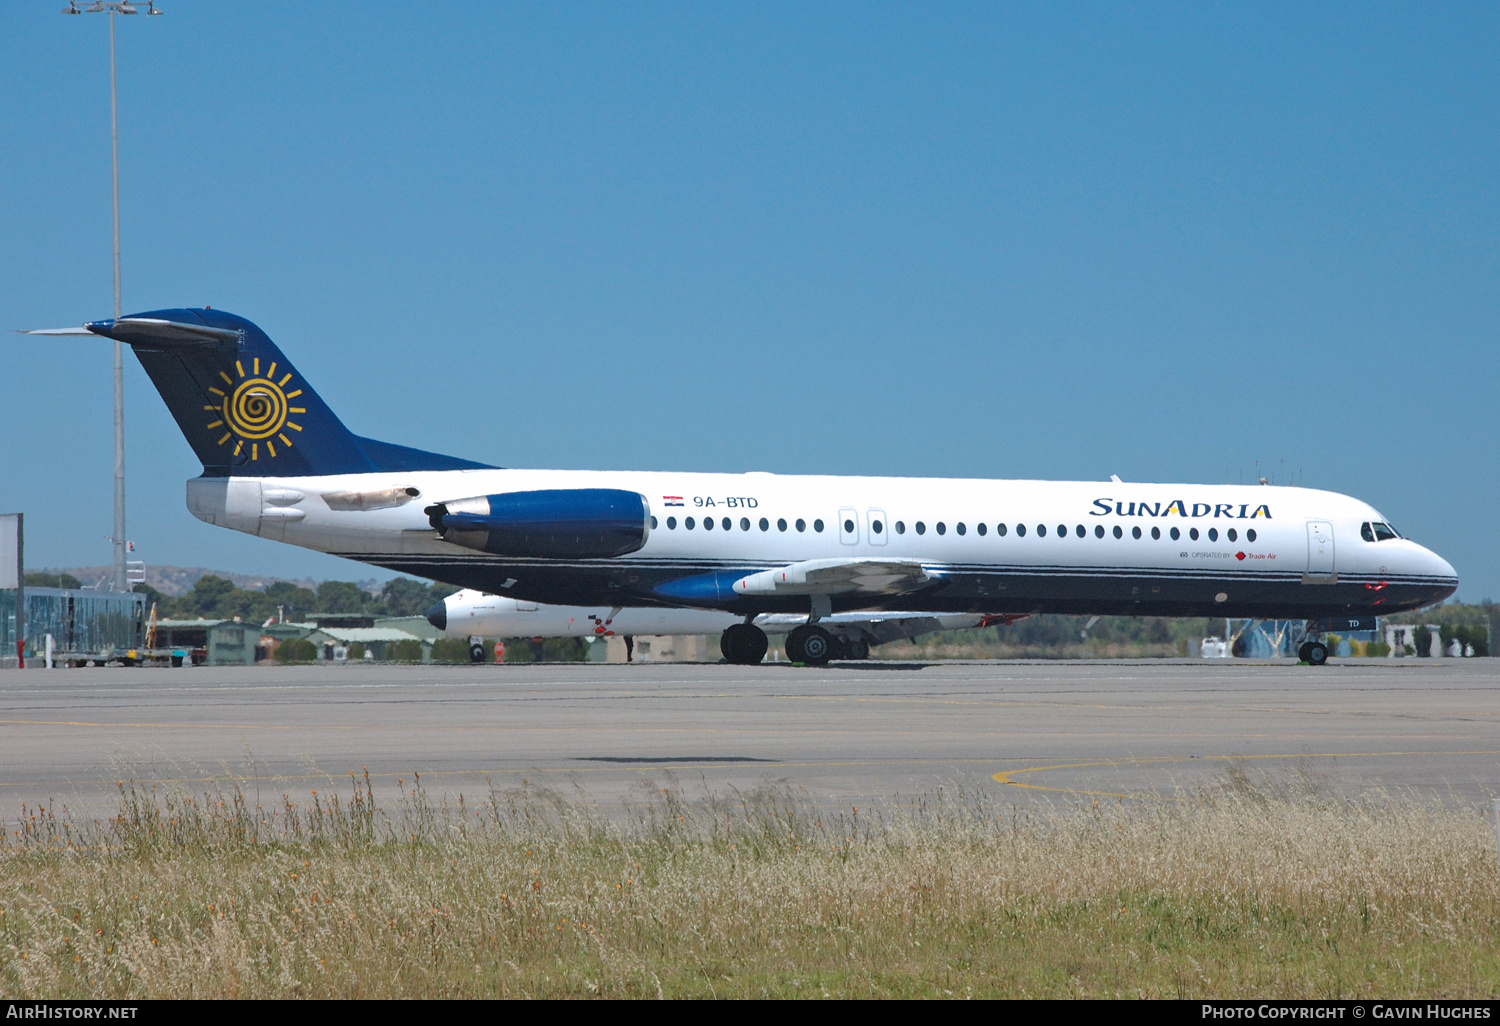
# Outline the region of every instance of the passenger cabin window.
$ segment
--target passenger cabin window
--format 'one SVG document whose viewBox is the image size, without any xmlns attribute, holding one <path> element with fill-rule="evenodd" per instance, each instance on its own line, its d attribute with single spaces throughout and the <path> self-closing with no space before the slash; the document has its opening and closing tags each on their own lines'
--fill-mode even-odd
<svg viewBox="0 0 1500 1026">
<path fill-rule="evenodd" d="M 788 522 L 783 518 L 778 518 L 777 523 L 777 527 L 779 531 L 784 532 L 788 529 Z"/>
<path fill-rule="evenodd" d="M 1047 533 L 1047 529 L 1045 525 L 1039 524 L 1036 529 L 1039 537 L 1045 537 Z"/>
<path fill-rule="evenodd" d="M 692 517 L 687 517 L 684 522 L 685 529 L 692 530 L 695 526 L 695 519 Z"/>
<path fill-rule="evenodd" d="M 1161 536 L 1160 528 L 1155 526 L 1151 527 L 1151 535 L 1153 540 L 1159 540 Z"/>
<path fill-rule="evenodd" d="M 1119 525 L 1113 526 L 1113 536 L 1117 539 L 1121 539 L 1123 536 L 1123 530 Z"/>
<path fill-rule="evenodd" d="M 1191 540 L 1196 541 L 1199 539 L 1199 532 L 1197 528 L 1191 528 L 1189 531 L 1189 536 Z"/>
<path fill-rule="evenodd" d="M 961 536 L 966 535 L 966 526 L 962 521 L 956 524 L 955 530 L 957 534 Z"/>
<path fill-rule="evenodd" d="M 742 531 L 749 531 L 751 528 L 751 521 L 747 518 L 741 518 L 740 525 Z"/>
<path fill-rule="evenodd" d="M 1134 539 L 1138 540 L 1142 538 L 1142 529 L 1138 526 L 1132 527 L 1132 535 Z"/>
<path fill-rule="evenodd" d="M 759 521 L 759 529 L 763 532 L 769 531 L 769 522 L 767 518 L 762 517 Z M 783 523 L 783 531 L 784 529 L 784 521 Z"/>
<path fill-rule="evenodd" d="M 1236 529 L 1230 528 L 1227 532 L 1227 537 L 1230 542 L 1236 542 L 1238 537 Z"/>
<path fill-rule="evenodd" d="M 1210 541 L 1218 541 L 1218 533 L 1216 528 L 1210 528 L 1208 531 L 1208 536 Z"/>
<path fill-rule="evenodd" d="M 936 533 L 941 536 L 946 534 L 946 526 L 944 522 L 938 522 L 936 525 Z"/>
<path fill-rule="evenodd" d="M 1079 538 L 1085 538 L 1087 533 L 1085 526 L 1081 524 L 1076 526 L 1076 536 Z"/>
<path fill-rule="evenodd" d="M 657 518 L 653 515 L 650 519 L 650 523 L 653 530 L 657 528 L 658 524 Z"/>
<path fill-rule="evenodd" d="M 872 533 L 878 535 L 883 532 L 883 523 L 879 520 L 872 520 L 870 526 Z"/>
<path fill-rule="evenodd" d="M 1060 538 L 1065 538 L 1069 534 L 1066 525 L 1058 525 L 1057 533 Z"/>
<path fill-rule="evenodd" d="M 996 532 L 998 536 L 1003 537 L 1007 536 L 1008 530 L 1007 525 L 1004 523 L 997 524 Z"/>
<path fill-rule="evenodd" d="M 675 530 L 677 526 L 677 522 L 675 517 L 667 517 L 667 526 L 669 530 Z"/>
<path fill-rule="evenodd" d="M 903 521 L 898 520 L 895 524 L 895 529 L 897 534 L 904 534 L 906 530 L 906 527 Z"/>
<path fill-rule="evenodd" d="M 732 527 L 732 520 L 728 517 L 724 517 L 721 522 L 722 530 L 729 531 Z"/>
<path fill-rule="evenodd" d="M 1026 526 L 1022 523 L 1018 524 L 1016 529 L 1018 536 L 1023 537 L 1026 535 Z"/>
<path fill-rule="evenodd" d="M 815 519 L 813 526 L 815 532 L 820 533 L 824 530 L 824 522 L 820 519 Z"/>
<path fill-rule="evenodd" d="M 849 534 L 854 534 L 855 526 L 853 519 L 846 519 L 843 524 L 844 533 Z"/>
<path fill-rule="evenodd" d="M 703 523 L 703 528 L 706 530 L 713 530 L 714 526 L 714 522 L 712 518 L 704 518 Z"/>
<path fill-rule="evenodd" d="M 987 533 L 987 525 L 982 522 L 976 525 L 976 530 L 979 536 L 984 537 Z"/>
<path fill-rule="evenodd" d="M 798 518 L 795 523 L 796 530 L 799 532 L 805 532 L 806 528 L 805 520 Z"/>
<path fill-rule="evenodd" d="M 1171 539 L 1175 541 L 1180 539 L 1181 534 L 1180 529 L 1176 527 L 1171 527 L 1170 534 Z"/>
<path fill-rule="evenodd" d="M 1253 529 L 1247 529 L 1246 536 L 1247 540 L 1252 543 L 1256 541 L 1257 537 L 1257 532 Z M 1174 529 L 1174 539 L 1176 536 L 1176 529 Z"/>
<path fill-rule="evenodd" d="M 915 530 L 918 535 L 924 535 L 926 528 L 925 523 L 919 520 L 915 525 Z"/>
<path fill-rule="evenodd" d="M 1101 525 L 1096 525 L 1094 531 L 1096 538 L 1103 538 L 1105 535 L 1105 528 Z"/>
</svg>

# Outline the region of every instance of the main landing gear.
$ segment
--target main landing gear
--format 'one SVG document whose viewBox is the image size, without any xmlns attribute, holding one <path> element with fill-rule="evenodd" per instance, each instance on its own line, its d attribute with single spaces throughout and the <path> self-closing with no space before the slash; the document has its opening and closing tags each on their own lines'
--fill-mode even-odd
<svg viewBox="0 0 1500 1026">
<path fill-rule="evenodd" d="M 721 636 L 721 651 L 726 661 L 732 664 L 743 665 L 757 665 L 762 661 L 768 648 L 768 640 L 766 634 L 759 627 L 746 623 L 730 625 Z"/>
<path fill-rule="evenodd" d="M 1327 645 L 1321 641 L 1309 640 L 1302 643 L 1298 651 L 1299 658 L 1304 662 L 1314 666 L 1321 666 L 1326 663 L 1329 653 Z"/>
<path fill-rule="evenodd" d="M 793 630 L 787 637 L 785 649 L 788 660 L 794 663 L 803 663 L 809 665 L 824 665 L 834 656 L 838 647 L 832 635 L 824 629 L 812 624 L 806 624 Z"/>
</svg>

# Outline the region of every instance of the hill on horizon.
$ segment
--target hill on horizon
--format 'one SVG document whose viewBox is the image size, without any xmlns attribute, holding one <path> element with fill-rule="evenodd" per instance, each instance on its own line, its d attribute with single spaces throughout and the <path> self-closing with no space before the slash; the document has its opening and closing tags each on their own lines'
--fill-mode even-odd
<svg viewBox="0 0 1500 1026">
<path fill-rule="evenodd" d="M 296 579 L 269 575 L 246 574 L 208 568 L 147 565 L 146 570 L 146 584 L 167 596 L 180 597 L 190 591 L 200 578 L 211 575 L 227 579 L 240 589 L 260 591 L 275 583 L 284 582 L 316 591 L 320 582 L 311 578 Z M 92 587 L 101 582 L 108 582 L 113 576 L 113 567 L 108 565 L 67 568 L 27 568 L 27 573 L 71 574 L 87 587 Z M 369 579 L 352 582 L 368 592 L 379 594 L 380 582 Z"/>
</svg>

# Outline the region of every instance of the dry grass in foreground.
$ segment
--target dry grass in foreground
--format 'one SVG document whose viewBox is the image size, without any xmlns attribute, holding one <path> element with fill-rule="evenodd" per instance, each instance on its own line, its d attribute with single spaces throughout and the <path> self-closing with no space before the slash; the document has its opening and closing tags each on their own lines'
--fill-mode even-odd
<svg viewBox="0 0 1500 1026">
<path fill-rule="evenodd" d="M 402 789 L 387 814 L 358 777 L 343 797 L 318 794 L 263 810 L 235 786 L 192 799 L 124 785 L 117 819 L 78 824 L 47 809 L 25 809 L 22 829 L 0 846 L 0 997 L 16 997 L 897 996 L 1484 996 L 1500 993 L 1500 883 L 1493 830 L 1479 812 L 1386 797 L 1356 801 L 1248 781 L 1240 774 L 1215 791 L 1165 801 L 1021 811 L 970 794 L 826 814 L 775 790 L 688 802 L 677 788 L 647 791 L 627 823 L 607 821 L 582 800 L 533 789 L 487 795 L 484 803 L 434 804 L 421 789 Z"/>
</svg>

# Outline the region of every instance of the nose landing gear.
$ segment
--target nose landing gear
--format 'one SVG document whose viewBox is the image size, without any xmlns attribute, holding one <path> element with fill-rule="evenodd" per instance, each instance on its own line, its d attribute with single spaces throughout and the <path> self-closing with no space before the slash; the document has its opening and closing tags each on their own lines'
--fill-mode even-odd
<svg viewBox="0 0 1500 1026">
<path fill-rule="evenodd" d="M 1314 666 L 1321 666 L 1326 663 L 1329 653 L 1327 645 L 1321 641 L 1308 640 L 1303 642 L 1298 651 L 1299 658 L 1304 662 Z"/>
</svg>

